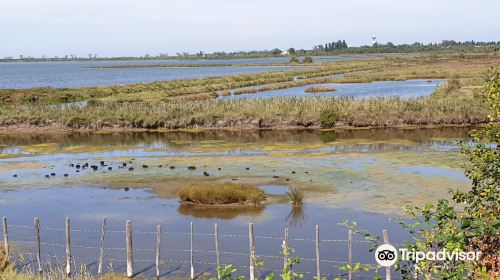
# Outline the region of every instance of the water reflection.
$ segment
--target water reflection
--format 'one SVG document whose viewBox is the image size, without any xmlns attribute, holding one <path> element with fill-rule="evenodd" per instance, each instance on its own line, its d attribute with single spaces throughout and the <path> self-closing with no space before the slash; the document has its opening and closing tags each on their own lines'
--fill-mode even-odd
<svg viewBox="0 0 500 280">
<path fill-rule="evenodd" d="M 387 128 L 324 131 L 316 130 L 252 130 L 234 131 L 220 130 L 161 132 L 157 131 L 147 132 L 127 132 L 105 133 L 80 132 L 70 133 L 13 133 L 0 135 L 0 152 L 6 154 L 18 154 L 24 151 L 20 147 L 53 143 L 52 148 L 62 150 L 75 146 L 86 147 L 99 147 L 112 149 L 116 147 L 127 147 L 131 149 L 156 150 L 167 150 L 171 153 L 182 152 L 188 149 L 196 148 L 217 147 L 235 153 L 260 153 L 257 149 L 262 146 L 280 143 L 303 145 L 326 144 L 336 144 L 329 147 L 337 151 L 356 151 L 405 150 L 439 149 L 444 150 L 460 148 L 456 139 L 466 139 L 472 127 L 448 127 L 444 128 L 421 128 L 409 129 Z"/>
<path fill-rule="evenodd" d="M 259 216 L 263 214 L 265 209 L 264 207 L 255 207 L 233 206 L 208 206 L 188 204 L 179 204 L 177 209 L 180 214 L 184 216 L 190 216 L 195 218 L 208 219 L 213 219 L 230 220 L 239 217 L 255 217 Z"/>
<path fill-rule="evenodd" d="M 300 227 L 303 225 L 305 218 L 304 211 L 304 207 L 302 206 L 292 206 L 290 211 L 285 220 L 287 224 L 291 227 Z"/>
</svg>

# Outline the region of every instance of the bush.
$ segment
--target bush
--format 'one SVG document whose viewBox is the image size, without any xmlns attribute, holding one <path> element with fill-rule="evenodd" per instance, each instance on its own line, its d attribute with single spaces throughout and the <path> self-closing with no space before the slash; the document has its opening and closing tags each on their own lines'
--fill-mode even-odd
<svg viewBox="0 0 500 280">
<path fill-rule="evenodd" d="M 199 183 L 181 188 L 178 192 L 178 196 L 182 202 L 188 202 L 198 204 L 205 204 L 209 205 L 216 204 L 231 204 L 236 203 L 257 205 L 265 199 L 265 192 L 257 187 L 252 185 L 224 183 L 220 184 L 212 183 Z"/>
<path fill-rule="evenodd" d="M 441 199 L 435 204 L 429 203 L 422 207 L 407 207 L 405 211 L 411 218 L 410 222 L 401 223 L 412 235 L 413 244 L 407 246 L 410 251 L 414 250 L 427 252 L 439 250 L 443 248 L 451 250 L 456 249 L 462 251 L 481 251 L 480 260 L 473 262 L 456 262 L 452 260 L 441 262 L 430 261 L 402 264 L 401 271 L 407 273 L 411 277 L 408 273 L 413 266 L 417 266 L 425 279 L 500 279 L 500 253 L 498 249 L 500 242 L 500 176 L 500 133 L 498 123 L 500 115 L 500 74 L 496 73 L 491 79 L 487 80 L 483 93 L 492 110 L 489 116 L 489 123 L 483 130 L 475 130 L 471 132 L 472 143 L 463 144 L 461 151 L 469 157 L 465 175 L 473 182 L 470 191 L 450 191 L 453 196 L 451 201 L 447 199 Z"/>
<path fill-rule="evenodd" d="M 303 62 L 304 63 L 313 63 L 313 58 L 310 56 L 305 56 Z"/>
<path fill-rule="evenodd" d="M 326 128 L 330 128 L 334 127 L 339 117 L 338 114 L 337 110 L 331 109 L 325 109 L 320 112 L 320 123 L 321 127 Z"/>
<path fill-rule="evenodd" d="M 293 63 L 299 63 L 299 59 L 295 56 L 291 56 L 290 61 L 288 62 Z"/>
</svg>

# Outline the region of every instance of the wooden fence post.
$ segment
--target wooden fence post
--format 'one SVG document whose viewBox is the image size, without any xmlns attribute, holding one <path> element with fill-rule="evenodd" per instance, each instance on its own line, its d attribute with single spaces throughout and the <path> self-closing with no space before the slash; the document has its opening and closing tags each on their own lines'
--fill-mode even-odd
<svg viewBox="0 0 500 280">
<path fill-rule="evenodd" d="M 389 244 L 389 242 L 388 231 L 384 229 L 383 232 L 383 240 L 385 244 Z M 386 280 L 391 280 L 391 271 L 390 267 L 386 267 Z"/>
<path fill-rule="evenodd" d="M 249 260 L 250 280 L 254 280 L 255 278 L 255 255 L 254 236 L 254 227 L 253 223 L 249 223 Z"/>
<path fill-rule="evenodd" d="M 320 263 L 320 240 L 319 229 L 319 225 L 316 225 L 316 265 L 317 279 L 320 280 L 321 280 Z"/>
<path fill-rule="evenodd" d="M 160 276 L 160 271 L 159 267 L 160 263 L 160 257 L 161 239 L 161 225 L 157 225 L 157 230 L 156 249 L 156 276 L 158 280 Z"/>
<path fill-rule="evenodd" d="M 66 237 L 66 275 L 69 277 L 71 274 L 72 269 L 71 266 L 72 259 L 71 252 L 70 231 L 70 218 L 68 217 L 66 217 L 65 225 Z"/>
<path fill-rule="evenodd" d="M 216 257 L 216 261 L 217 267 L 220 267 L 220 255 L 219 248 L 218 231 L 218 226 L 216 222 L 214 225 L 214 231 L 215 245 Z M 221 276 L 219 270 L 217 270 L 217 277 L 219 280 Z"/>
<path fill-rule="evenodd" d="M 34 219 L 35 234 L 36 254 L 38 268 L 38 272 L 41 276 L 43 273 L 42 263 L 41 256 L 41 246 L 40 241 L 41 243 L 40 232 L 40 224 L 39 219 L 40 218 L 36 217 Z"/>
<path fill-rule="evenodd" d="M 283 269 L 286 269 L 288 266 L 288 243 L 289 239 L 288 234 L 289 236 L 289 232 L 288 228 L 285 228 L 284 238 L 283 243 L 283 250 L 284 260 Z"/>
<path fill-rule="evenodd" d="M 10 258 L 9 242 L 8 233 L 8 228 L 7 217 L 4 216 L 3 219 L 3 233 L 4 245 L 5 253 L 8 259 Z"/>
<path fill-rule="evenodd" d="M 351 268 L 349 271 L 348 275 L 348 279 L 351 280 L 352 280 L 352 264 L 353 266 L 352 257 L 352 230 L 348 230 L 348 261 L 349 265 Z"/>
<path fill-rule="evenodd" d="M 126 220 L 126 243 L 127 263 L 127 271 L 126 273 L 129 278 L 133 277 L 133 260 L 132 233 L 132 227 L 131 220 Z"/>
<path fill-rule="evenodd" d="M 103 220 L 101 235 L 100 244 L 99 248 L 100 250 L 98 266 L 98 274 L 100 275 L 102 274 L 104 255 L 104 242 L 106 233 L 106 229 L 107 219 L 106 216 Z"/>
<path fill-rule="evenodd" d="M 193 230 L 193 222 L 191 222 L 190 225 L 190 279 L 192 280 L 195 278 L 194 271 L 194 260 L 193 235 L 194 235 Z"/>
</svg>

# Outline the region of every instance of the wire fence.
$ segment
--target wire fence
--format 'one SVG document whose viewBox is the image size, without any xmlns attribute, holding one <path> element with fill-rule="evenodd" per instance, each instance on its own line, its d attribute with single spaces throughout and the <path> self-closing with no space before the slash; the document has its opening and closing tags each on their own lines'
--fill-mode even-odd
<svg viewBox="0 0 500 280">
<path fill-rule="evenodd" d="M 254 224 L 248 224 L 248 234 L 229 234 L 219 233 L 218 226 L 215 222 L 213 232 L 196 232 L 191 222 L 189 232 L 180 232 L 162 231 L 161 225 L 157 225 L 157 231 L 142 231 L 132 230 L 132 221 L 126 221 L 124 230 L 108 228 L 107 218 L 104 218 L 100 230 L 84 229 L 72 229 L 69 217 L 65 221 L 65 228 L 43 227 L 37 217 L 32 225 L 9 224 L 3 216 L 3 236 L 5 252 L 18 267 L 29 267 L 35 273 L 42 274 L 56 265 L 69 276 L 78 273 L 78 264 L 88 267 L 91 274 L 99 275 L 111 272 L 121 272 L 130 277 L 140 274 L 154 274 L 157 278 L 169 275 L 187 276 L 192 279 L 210 272 L 216 272 L 216 267 L 229 264 L 238 269 L 238 273 L 248 275 L 251 280 L 270 273 L 281 273 L 286 265 L 286 255 L 293 257 L 293 247 L 300 243 L 302 247 L 313 253 L 313 256 L 300 257 L 300 262 L 303 266 L 294 266 L 294 270 L 305 275 L 305 279 L 329 279 L 341 276 L 342 279 L 367 279 L 383 268 L 374 264 L 363 264 L 363 269 L 354 271 L 345 267 L 353 267 L 353 244 L 366 243 L 365 246 L 374 245 L 375 242 L 353 238 L 353 232 L 349 229 L 346 239 L 321 239 L 319 225 L 315 229 L 315 238 L 290 238 L 286 228 L 283 236 L 274 236 L 254 235 Z M 321 256 L 321 250 L 330 244 L 340 244 L 347 247 L 345 259 L 328 259 Z M 260 254 L 255 247 L 259 244 L 280 248 L 281 254 Z M 247 247 L 248 251 L 241 251 L 222 249 L 221 242 L 231 240 L 241 248 Z M 385 267 L 385 279 L 391 279 L 391 271 Z M 388 232 L 384 230 L 384 243 L 388 243 Z M 151 244 L 156 239 L 156 246 L 146 247 Z M 61 242 L 47 242 L 56 238 Z M 119 246 L 124 240 L 125 246 Z M 262 262 L 266 263 L 264 267 L 260 266 Z M 91 242 L 95 245 L 87 244 Z"/>
</svg>

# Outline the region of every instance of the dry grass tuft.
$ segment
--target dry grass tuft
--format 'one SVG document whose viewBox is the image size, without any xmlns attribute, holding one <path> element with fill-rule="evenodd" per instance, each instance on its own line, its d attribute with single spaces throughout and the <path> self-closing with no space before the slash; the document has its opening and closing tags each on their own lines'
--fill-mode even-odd
<svg viewBox="0 0 500 280">
<path fill-rule="evenodd" d="M 5 253 L 5 249 L 2 247 L 0 247 L 0 273 L 2 273 L 9 268 L 10 264 L 10 260 L 8 256 Z"/>
<path fill-rule="evenodd" d="M 304 195 L 304 191 L 299 187 L 290 187 L 288 191 L 286 193 L 287 196 L 290 200 L 291 205 L 295 207 L 300 207 L 303 205 Z"/>
</svg>

